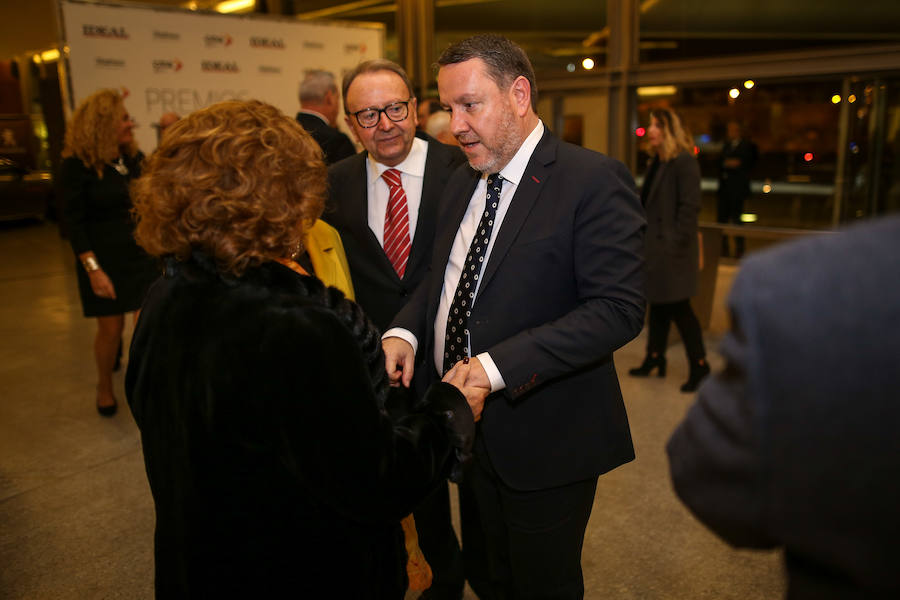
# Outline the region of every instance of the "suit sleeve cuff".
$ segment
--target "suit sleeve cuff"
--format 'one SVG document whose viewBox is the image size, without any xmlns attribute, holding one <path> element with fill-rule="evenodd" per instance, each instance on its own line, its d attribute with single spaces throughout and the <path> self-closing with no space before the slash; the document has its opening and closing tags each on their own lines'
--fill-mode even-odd
<svg viewBox="0 0 900 600">
<path fill-rule="evenodd" d="M 382 340 L 391 337 L 396 337 L 407 341 L 412 347 L 416 355 L 418 352 L 418 344 L 416 336 L 409 331 L 403 328 L 396 327 L 387 330 L 382 336 Z"/>
<path fill-rule="evenodd" d="M 491 385 L 491 393 L 505 389 L 506 385 L 500 372 L 493 360 L 487 352 L 477 354 L 476 358 L 478 358 L 488 377 Z"/>
</svg>

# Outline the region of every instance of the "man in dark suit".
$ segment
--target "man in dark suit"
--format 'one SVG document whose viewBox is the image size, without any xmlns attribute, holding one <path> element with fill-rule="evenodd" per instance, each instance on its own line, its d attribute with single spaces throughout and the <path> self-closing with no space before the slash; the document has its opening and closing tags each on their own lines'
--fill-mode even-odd
<svg viewBox="0 0 900 600">
<path fill-rule="evenodd" d="M 717 195 L 717 222 L 742 225 L 741 216 L 744 211 L 745 200 L 751 195 L 751 171 L 756 162 L 758 154 L 755 144 L 743 137 L 741 125 L 736 120 L 727 123 L 727 139 L 724 143 L 719 163 L 720 168 Z M 735 236 L 735 258 L 742 258 L 744 250 L 744 237 Z M 722 235 L 722 256 L 730 256 L 728 236 Z"/>
<path fill-rule="evenodd" d="M 479 35 L 450 46 L 439 58 L 438 86 L 442 104 L 451 110 L 451 127 L 470 163 L 454 172 L 443 198 L 430 275 L 382 338 L 390 377 L 408 386 L 415 373 L 415 388 L 435 379 L 461 359 L 469 360 L 469 382 L 491 390 L 485 403 L 471 403 L 479 423 L 473 465 L 460 489 L 467 576 L 477 568 L 469 559 L 470 538 L 465 503 L 474 500 L 488 557 L 478 576 L 469 578 L 480 598 L 582 598 L 584 589 L 580 561 L 584 532 L 591 512 L 598 476 L 633 459 L 633 444 L 611 354 L 639 333 L 644 315 L 642 241 L 645 220 L 631 177 L 624 165 L 602 155 L 561 141 L 545 129 L 536 113 L 536 89 L 532 67 L 523 50 L 500 35 Z"/>
<path fill-rule="evenodd" d="M 328 166 L 356 153 L 356 149 L 350 139 L 335 126 L 340 102 L 334 76 L 329 72 L 322 70 L 308 70 L 300 85 L 299 96 L 301 108 L 296 117 L 301 126 L 308 132 L 323 150 L 325 162 Z"/>
<path fill-rule="evenodd" d="M 344 78 L 343 92 L 347 123 L 364 147 L 366 151 L 329 168 L 330 202 L 322 218 L 340 231 L 348 259 L 358 302 L 379 328 L 385 329 L 421 281 L 429 265 L 436 223 L 438 202 L 450 174 L 465 158 L 458 149 L 442 144 L 424 134 L 416 135 L 416 99 L 405 71 L 398 64 L 384 60 L 363 62 Z M 383 175 L 389 169 L 398 169 L 407 205 L 409 250 L 403 273 L 398 273 L 384 249 L 384 232 L 391 189 Z M 374 125 L 362 126 L 359 116 L 372 114 L 376 110 Z M 401 113 L 387 112 L 392 106 Z"/>
<path fill-rule="evenodd" d="M 728 365 L 701 387 L 697 401 L 667 444 L 671 473 L 677 494 L 703 522 L 734 546 L 761 548 L 783 547 L 789 580 L 787 598 L 844 599 L 900 598 L 900 434 L 900 368 L 900 217 L 891 217 L 839 233 L 807 239 L 753 255 L 744 261 L 729 296 L 734 325 L 720 347 Z"/>
<path fill-rule="evenodd" d="M 357 301 L 382 332 L 423 279 L 430 262 L 439 199 L 450 173 L 466 159 L 459 150 L 440 143 L 426 135 L 416 136 L 416 99 L 406 72 L 396 63 L 380 59 L 362 63 L 345 76 L 342 87 L 347 124 L 365 148 L 364 152 L 329 167 L 329 205 L 322 218 L 336 228 L 341 235 L 349 264 Z M 451 524 L 448 487 L 446 483 L 414 511 L 420 546 L 434 573 L 433 586 L 423 595 L 427 598 L 461 598 L 464 576 L 459 544 Z"/>
</svg>

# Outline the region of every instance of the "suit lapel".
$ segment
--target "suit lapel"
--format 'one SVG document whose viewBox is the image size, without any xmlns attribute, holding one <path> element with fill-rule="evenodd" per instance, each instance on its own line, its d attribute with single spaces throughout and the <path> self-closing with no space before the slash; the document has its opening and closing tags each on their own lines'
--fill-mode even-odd
<svg viewBox="0 0 900 600">
<path fill-rule="evenodd" d="M 447 194 L 446 209 L 441 212 L 436 233 L 432 259 L 432 264 L 436 267 L 431 279 L 432 287 L 430 291 L 429 314 L 429 323 L 432 322 L 437 310 L 439 298 L 444 280 L 444 274 L 456 236 L 472 195 L 480 180 L 482 174 L 468 167 L 467 176 L 462 179 L 460 184 L 448 189 Z"/>
<path fill-rule="evenodd" d="M 360 159 L 358 169 L 359 179 L 355 188 L 353 212 L 351 222 L 358 224 L 357 238 L 364 241 L 367 253 L 378 263 L 379 272 L 386 277 L 395 281 L 399 281 L 399 277 L 390 262 L 376 236 L 369 226 L 368 219 L 368 172 L 367 168 L 368 152 L 363 152 L 358 155 Z"/>
<path fill-rule="evenodd" d="M 491 251 L 479 289 L 479 295 L 490 282 L 514 242 L 551 174 L 549 167 L 556 159 L 558 140 L 550 134 L 549 130 L 545 130 L 543 137 L 537 145 L 518 185 Z"/>
<path fill-rule="evenodd" d="M 420 235 L 420 232 L 435 231 L 435 222 L 440 199 L 442 194 L 440 172 L 447 167 L 448 159 L 438 146 L 439 142 L 429 138 L 420 201 L 416 230 L 413 238 L 406 272 L 411 273 L 420 268 L 428 251 L 434 243 L 434 239 L 427 239 L 427 235 Z"/>
</svg>

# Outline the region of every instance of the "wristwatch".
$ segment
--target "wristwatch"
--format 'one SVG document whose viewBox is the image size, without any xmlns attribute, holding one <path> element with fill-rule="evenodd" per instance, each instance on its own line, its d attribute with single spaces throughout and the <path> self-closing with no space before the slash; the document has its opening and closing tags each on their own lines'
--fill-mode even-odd
<svg viewBox="0 0 900 600">
<path fill-rule="evenodd" d="M 84 268 L 88 273 L 100 270 L 100 266 L 98 262 L 94 256 L 88 256 L 82 260 L 82 264 Z"/>
</svg>

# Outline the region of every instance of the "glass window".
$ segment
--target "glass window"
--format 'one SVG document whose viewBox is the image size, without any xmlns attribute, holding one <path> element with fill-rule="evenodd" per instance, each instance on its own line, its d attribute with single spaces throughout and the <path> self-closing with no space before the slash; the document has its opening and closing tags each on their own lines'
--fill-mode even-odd
<svg viewBox="0 0 900 600">
<path fill-rule="evenodd" d="M 733 54 L 757 53 L 875 43 L 886 43 L 900 41 L 900 3 L 895 0 L 867 0 L 862 4 L 845 0 L 793 0 L 789 2 L 758 0 L 730 0 L 726 2 L 712 2 L 700 0 L 682 0 L 676 1 L 644 0 L 640 5 L 640 62 L 694 59 Z"/>
</svg>

